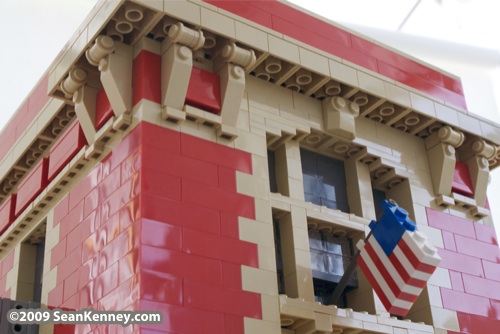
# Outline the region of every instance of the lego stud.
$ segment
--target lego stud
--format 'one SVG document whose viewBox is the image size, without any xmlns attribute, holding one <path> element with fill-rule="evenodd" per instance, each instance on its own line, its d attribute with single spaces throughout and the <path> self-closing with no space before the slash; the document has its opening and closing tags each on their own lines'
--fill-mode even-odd
<svg viewBox="0 0 500 334">
<path fill-rule="evenodd" d="M 239 66 L 234 66 L 231 71 L 230 73 L 233 78 L 236 79 L 240 79 L 244 77 L 245 73 L 243 69 Z"/>
<path fill-rule="evenodd" d="M 394 124 L 394 128 L 398 130 L 406 132 L 408 129 L 408 128 L 405 124 L 399 123 L 395 125 Z"/>
<path fill-rule="evenodd" d="M 65 96 L 69 98 L 82 86 L 86 83 L 87 79 L 87 72 L 83 69 L 79 67 L 75 67 L 70 70 L 67 78 L 62 82 L 60 87 Z"/>
<path fill-rule="evenodd" d="M 40 140 L 39 141 L 37 147 L 39 151 L 44 151 L 48 148 L 50 143 L 48 141 Z"/>
<path fill-rule="evenodd" d="M 336 237 L 345 237 L 347 234 L 346 230 L 339 228 L 334 228 L 331 233 Z"/>
<path fill-rule="evenodd" d="M 177 54 L 181 60 L 185 60 L 190 59 L 188 58 L 192 56 L 192 51 L 187 47 L 186 46 L 182 46 L 178 49 Z"/>
<path fill-rule="evenodd" d="M 330 102 L 335 109 L 341 109 L 346 107 L 347 106 L 347 102 L 344 98 L 337 96 L 336 96 L 332 98 L 331 97 Z"/>
<path fill-rule="evenodd" d="M 177 43 L 188 47 L 194 50 L 202 48 L 205 42 L 205 39 L 202 31 L 194 30 L 184 26 L 181 22 L 177 22 L 170 27 L 168 31 L 168 36 L 173 43 Z"/>
<path fill-rule="evenodd" d="M 133 26 L 130 22 L 130 21 L 126 19 L 125 14 L 121 13 L 117 15 L 116 19 L 115 28 L 119 33 L 123 34 L 127 34 L 133 31 Z"/>
<path fill-rule="evenodd" d="M 322 100 L 326 98 L 326 94 L 324 88 L 325 87 L 323 87 L 319 88 L 314 94 L 314 97 L 317 99 Z"/>
<path fill-rule="evenodd" d="M 321 141 L 322 137 L 320 135 L 316 134 L 310 134 L 305 140 L 308 144 L 313 145 L 317 144 Z"/>
<path fill-rule="evenodd" d="M 286 327 L 292 325 L 294 322 L 295 321 L 291 318 L 283 317 L 281 319 L 281 327 Z"/>
<path fill-rule="evenodd" d="M 437 253 L 437 249 L 432 245 L 429 243 L 425 243 L 422 248 L 424 252 L 425 253 L 431 256 L 433 256 Z"/>
<path fill-rule="evenodd" d="M 379 109 L 379 111 L 380 115 L 385 117 L 390 116 L 395 112 L 395 109 L 393 104 L 388 102 L 384 102 Z"/>
<path fill-rule="evenodd" d="M 290 89 L 296 92 L 300 92 L 300 86 L 293 77 L 291 77 L 285 81 L 285 84 L 286 88 Z"/>
<path fill-rule="evenodd" d="M 402 180 L 398 178 L 396 179 L 390 180 L 388 184 L 388 188 L 391 189 L 395 187 L 400 184 L 401 184 Z"/>
<path fill-rule="evenodd" d="M 458 131 L 453 130 L 450 126 L 445 126 L 441 128 L 440 128 L 438 132 L 438 138 L 443 142 L 453 145 L 454 147 L 458 147 L 461 146 L 465 139 L 465 137 L 463 133 Z"/>
<path fill-rule="evenodd" d="M 496 147 L 487 143 L 484 140 L 480 139 L 482 140 L 477 140 L 472 143 L 472 150 L 476 155 L 484 157 L 488 159 L 492 159 L 496 157 L 498 152 Z"/>
<path fill-rule="evenodd" d="M 255 76 L 260 79 L 267 81 L 269 81 L 271 78 L 270 74 L 266 71 L 262 63 L 255 69 Z"/>
<path fill-rule="evenodd" d="M 168 36 L 168 33 L 171 26 L 177 22 L 176 20 L 170 17 L 164 17 L 161 23 L 161 25 L 163 32 L 165 36 Z"/>
<path fill-rule="evenodd" d="M 377 114 L 373 113 L 375 114 L 371 114 L 367 117 L 370 119 L 376 122 L 381 123 L 383 122 L 383 117 L 381 115 Z"/>
<path fill-rule="evenodd" d="M 341 92 L 341 88 L 340 83 L 333 81 L 326 83 L 324 87 L 326 95 L 331 96 L 339 95 Z"/>
<path fill-rule="evenodd" d="M 378 178 L 379 178 L 384 175 L 388 172 L 389 172 L 389 168 L 383 167 L 378 169 L 374 172 L 375 177 Z"/>
<path fill-rule="evenodd" d="M 116 29 L 115 26 L 110 25 L 106 30 L 106 34 L 114 40 L 112 41 L 123 42 L 124 39 L 123 34 L 119 33 Z"/>
<path fill-rule="evenodd" d="M 225 61 L 238 65 L 244 68 L 250 67 L 254 65 L 256 61 L 256 57 L 254 51 L 245 49 L 238 47 L 235 43 L 231 43 L 224 46 L 222 50 L 222 56 Z"/>
<path fill-rule="evenodd" d="M 348 149 L 347 156 L 350 157 L 351 157 L 357 153 L 361 150 L 359 147 L 354 147 L 349 150 Z"/>
<path fill-rule="evenodd" d="M 439 130 L 442 126 L 442 124 L 438 123 L 435 123 L 431 124 L 428 128 L 429 133 L 432 134 L 438 132 Z"/>
<path fill-rule="evenodd" d="M 90 49 L 86 51 L 86 57 L 90 64 L 94 66 L 98 66 L 100 61 L 105 57 L 115 51 L 115 44 L 112 38 L 109 36 L 102 35 L 97 37 L 93 45 Z"/>
<path fill-rule="evenodd" d="M 14 170 L 13 177 L 14 175 L 14 179 L 18 180 L 21 179 L 21 178 L 24 174 L 25 173 L 19 170 Z"/>
<path fill-rule="evenodd" d="M 311 83 L 312 81 L 312 76 L 310 72 L 304 69 L 300 69 L 296 72 L 295 76 L 295 80 L 298 85 L 306 85 Z"/>
<path fill-rule="evenodd" d="M 353 97 L 353 101 L 359 105 L 359 106 L 363 106 L 367 104 L 368 102 L 368 97 L 366 93 L 359 91 Z"/>
<path fill-rule="evenodd" d="M 446 156 L 450 157 L 454 157 L 455 156 L 455 152 L 456 152 L 454 147 L 451 145 L 447 145 L 445 149 L 445 152 Z"/>
<path fill-rule="evenodd" d="M 142 8 L 134 3 L 128 1 L 125 7 L 125 17 L 128 21 L 133 22 L 138 22 L 142 20 L 144 16 Z"/>
<path fill-rule="evenodd" d="M 282 68 L 281 60 L 278 59 L 270 56 L 271 57 L 266 58 L 265 62 L 265 71 L 270 74 L 275 74 L 280 72 Z"/>
<path fill-rule="evenodd" d="M 338 154 L 342 154 L 347 152 L 349 149 L 349 145 L 348 145 L 344 143 L 339 143 L 333 147 L 333 151 Z"/>
<path fill-rule="evenodd" d="M 409 127 L 417 125 L 420 121 L 419 117 L 416 115 L 409 115 L 411 116 L 407 116 L 404 120 L 405 125 L 409 126 Z"/>
<path fill-rule="evenodd" d="M 343 329 L 339 328 L 333 328 L 331 332 L 329 333 L 334 334 L 341 334 L 343 333 Z"/>
<path fill-rule="evenodd" d="M 204 31 L 203 33 L 205 37 L 205 41 L 204 46 L 205 49 L 210 49 L 216 46 L 216 38 L 215 34 L 212 33 L 207 31 Z"/>
<path fill-rule="evenodd" d="M 489 167 L 489 163 L 487 159 L 483 157 L 478 161 L 480 162 L 478 162 L 481 169 L 485 169 Z"/>
<path fill-rule="evenodd" d="M 73 106 L 67 106 L 65 112 L 64 111 L 64 116 L 69 119 L 73 119 L 76 115 L 76 114 L 75 110 Z"/>
<path fill-rule="evenodd" d="M 358 116 L 360 112 L 360 106 L 355 102 L 350 102 L 349 105 L 349 110 L 354 116 Z"/>
</svg>

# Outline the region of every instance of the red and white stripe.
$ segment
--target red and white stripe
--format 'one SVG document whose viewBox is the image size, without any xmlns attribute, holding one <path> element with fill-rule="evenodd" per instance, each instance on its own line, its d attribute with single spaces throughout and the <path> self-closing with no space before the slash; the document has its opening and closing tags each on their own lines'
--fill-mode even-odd
<svg viewBox="0 0 500 334">
<path fill-rule="evenodd" d="M 435 248 L 426 242 L 426 236 L 419 232 L 405 232 L 392 253 L 388 257 L 374 237 L 370 238 L 367 243 L 360 241 L 357 246 L 360 251 L 360 255 L 357 260 L 358 264 L 386 308 L 388 312 L 401 316 L 405 316 L 413 304 L 416 300 L 440 261 Z"/>
</svg>

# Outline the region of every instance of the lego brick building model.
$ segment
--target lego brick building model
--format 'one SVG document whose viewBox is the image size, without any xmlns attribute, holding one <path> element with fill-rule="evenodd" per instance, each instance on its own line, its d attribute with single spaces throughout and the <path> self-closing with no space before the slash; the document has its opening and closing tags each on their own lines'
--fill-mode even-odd
<svg viewBox="0 0 500 334">
<path fill-rule="evenodd" d="M 459 79 L 304 12 L 283 1 L 100 1 L 0 136 L 0 297 L 65 309 L 130 310 L 162 310 L 164 324 L 122 327 L 117 325 L 40 325 L 40 333 L 188 333 L 220 334 L 387 333 L 396 334 L 495 333 L 500 323 L 500 252 L 489 213 L 486 193 L 489 171 L 500 165 L 500 127 L 468 113 Z M 353 257 L 356 244 L 368 234 L 370 221 L 381 217 L 384 199 L 396 201 L 437 249 L 442 261 L 405 317 L 391 316 L 359 268 L 334 306 L 328 304 L 333 291 Z"/>
</svg>

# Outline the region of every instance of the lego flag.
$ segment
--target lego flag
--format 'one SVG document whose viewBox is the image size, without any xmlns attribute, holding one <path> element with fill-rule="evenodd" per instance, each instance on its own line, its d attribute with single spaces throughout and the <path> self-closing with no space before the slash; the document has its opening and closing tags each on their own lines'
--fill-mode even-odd
<svg viewBox="0 0 500 334">
<path fill-rule="evenodd" d="M 428 242 L 426 235 L 416 229 L 416 225 L 408 216 L 407 211 L 401 208 L 393 201 L 385 201 L 381 204 L 385 212 L 379 222 L 372 221 L 369 226 L 372 232 L 372 237 L 364 241 L 360 240 L 357 245 L 360 253 L 356 261 L 389 313 L 404 317 L 418 297 L 441 260 L 435 247 Z"/>
</svg>

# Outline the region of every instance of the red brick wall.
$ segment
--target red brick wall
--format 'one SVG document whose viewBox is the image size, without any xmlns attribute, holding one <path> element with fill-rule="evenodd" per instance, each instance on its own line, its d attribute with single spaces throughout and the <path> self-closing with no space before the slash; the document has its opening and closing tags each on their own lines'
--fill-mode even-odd
<svg viewBox="0 0 500 334">
<path fill-rule="evenodd" d="M 461 333 L 472 333 L 476 334 L 497 332 L 500 318 L 500 250 L 494 228 L 487 226 L 431 209 L 427 209 L 427 214 L 430 226 L 438 228 L 442 230 L 444 245 L 444 249 L 439 249 L 439 253 L 442 258 L 440 266 L 449 270 L 452 287 L 451 289 L 441 287 L 441 295 L 444 308 L 457 311 Z"/>
<path fill-rule="evenodd" d="M 58 266 L 57 287 L 49 293 L 49 306 L 76 309 L 87 307 L 103 310 L 161 310 L 164 314 L 164 324 L 144 326 L 140 332 L 189 333 L 243 333 L 243 317 L 262 318 L 260 295 L 241 290 L 241 265 L 258 267 L 257 246 L 238 239 L 238 216 L 254 218 L 254 201 L 250 197 L 236 193 L 236 170 L 252 173 L 250 154 L 146 123 L 141 123 L 100 163 L 60 203 L 55 210 L 55 224 L 60 224 L 60 241 L 51 252 L 51 268 Z M 79 325 L 75 327 L 58 326 L 57 333 L 91 333 L 91 326 Z M 127 327 L 119 332 L 138 332 L 137 328 Z M 118 326 L 112 325 L 108 328 L 116 330 Z"/>
</svg>

